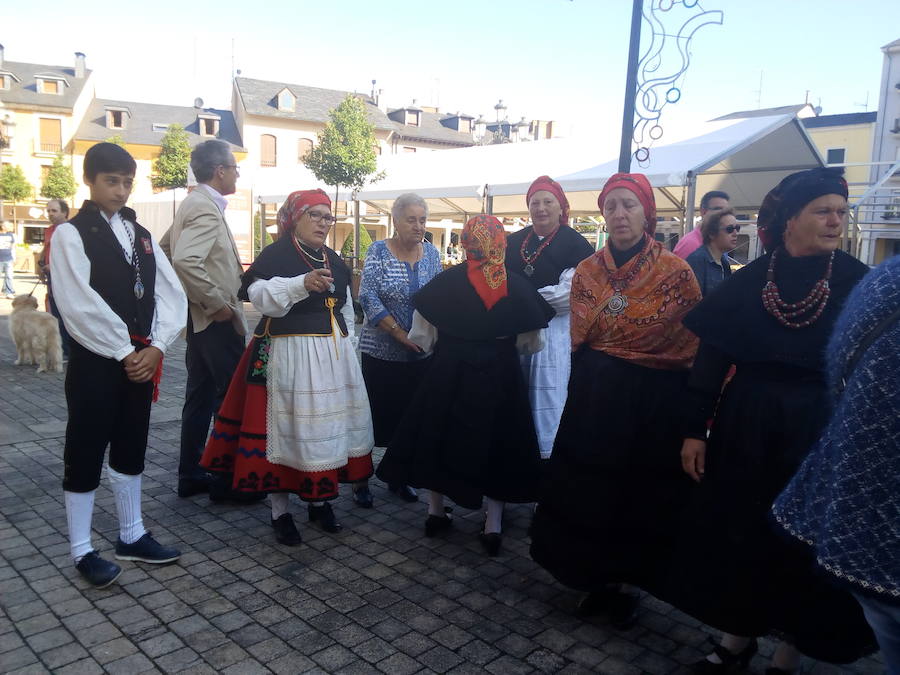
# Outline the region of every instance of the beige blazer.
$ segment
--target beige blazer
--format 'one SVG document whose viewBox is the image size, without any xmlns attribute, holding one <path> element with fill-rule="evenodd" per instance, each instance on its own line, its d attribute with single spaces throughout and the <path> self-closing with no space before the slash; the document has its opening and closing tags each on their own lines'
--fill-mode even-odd
<svg viewBox="0 0 900 675">
<path fill-rule="evenodd" d="M 211 316 L 227 305 L 235 312 L 232 322 L 237 334 L 246 335 L 247 329 L 242 303 L 237 297 L 243 270 L 233 237 L 224 217 L 205 188 L 198 188 L 188 194 L 177 210 L 173 224 L 159 242 L 162 249 L 170 259 L 187 295 L 194 333 L 201 332 L 212 323 Z"/>
</svg>

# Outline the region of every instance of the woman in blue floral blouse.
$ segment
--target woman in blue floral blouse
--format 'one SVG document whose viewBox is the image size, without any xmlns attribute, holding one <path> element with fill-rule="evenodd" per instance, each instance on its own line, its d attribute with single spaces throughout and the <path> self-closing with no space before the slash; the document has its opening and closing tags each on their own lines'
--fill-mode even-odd
<svg viewBox="0 0 900 675">
<path fill-rule="evenodd" d="M 392 216 L 395 232 L 392 238 L 375 242 L 367 251 L 358 298 L 366 316 L 360 339 L 363 373 L 372 412 L 376 446 L 387 446 L 402 415 L 416 390 L 430 359 L 430 353 L 425 353 L 406 336 L 411 327 L 413 310 L 411 296 L 441 272 L 440 253 L 432 244 L 424 240 L 428 209 L 425 200 L 412 192 L 397 197 L 392 208 Z M 417 495 L 410 486 L 390 484 L 389 488 L 406 501 L 417 501 Z M 359 506 L 370 507 L 374 504 L 369 489 L 356 488 L 354 499 Z"/>
</svg>

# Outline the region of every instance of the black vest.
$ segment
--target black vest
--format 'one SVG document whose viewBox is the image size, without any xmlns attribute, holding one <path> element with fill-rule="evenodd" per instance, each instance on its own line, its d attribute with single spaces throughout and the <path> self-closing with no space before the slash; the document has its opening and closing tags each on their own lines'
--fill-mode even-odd
<svg viewBox="0 0 900 675">
<path fill-rule="evenodd" d="M 135 270 L 124 255 L 123 249 L 108 223 L 93 202 L 85 201 L 77 215 L 69 221 L 80 234 L 85 253 L 91 264 L 89 284 L 125 323 L 131 335 L 149 337 L 155 309 L 155 293 L 156 262 L 153 252 L 151 234 L 136 222 L 135 212 L 125 206 L 118 212 L 122 219 L 133 223 L 136 249 L 144 291 L 143 297 L 139 300 L 134 295 Z"/>
<path fill-rule="evenodd" d="M 255 337 L 270 336 L 328 336 L 333 334 L 332 315 L 336 321 L 343 336 L 349 333 L 344 317 L 339 311 L 346 303 L 347 290 L 350 283 L 351 273 L 348 267 L 334 251 L 324 246 L 322 250 L 328 257 L 329 265 L 334 281 L 334 291 L 311 292 L 308 298 L 293 305 L 284 317 L 271 317 L 263 316 L 254 333 Z M 255 279 L 269 279 L 273 277 L 292 277 L 309 272 L 313 269 L 321 269 L 325 265 L 314 263 L 312 267 L 297 251 L 290 236 L 284 236 L 264 250 L 243 276 L 240 297 L 247 300 L 247 290 Z"/>
</svg>

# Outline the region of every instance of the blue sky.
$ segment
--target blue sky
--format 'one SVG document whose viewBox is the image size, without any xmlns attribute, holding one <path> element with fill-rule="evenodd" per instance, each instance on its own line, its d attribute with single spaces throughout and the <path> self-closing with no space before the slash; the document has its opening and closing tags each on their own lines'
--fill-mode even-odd
<svg viewBox="0 0 900 675">
<path fill-rule="evenodd" d="M 149 3 L 67 2 L 25 2 L 2 18 L 0 38 L 9 60 L 69 65 L 74 51 L 85 51 L 100 97 L 188 105 L 199 95 L 210 106 L 229 107 L 232 57 L 244 76 L 368 92 L 374 77 L 391 105 L 417 102 L 493 117 L 493 105 L 502 97 L 511 116 L 560 120 L 568 133 L 619 133 L 631 4 L 630 0 L 374 0 L 199 2 L 159 0 Z M 900 37 L 900 2 L 894 0 L 700 0 L 703 9 L 724 11 L 724 25 L 702 27 L 692 43 L 692 63 L 682 83 L 683 97 L 662 119 L 665 132 L 679 135 L 693 123 L 737 110 L 801 103 L 806 95 L 827 114 L 854 112 L 877 109 L 883 45 Z"/>
</svg>

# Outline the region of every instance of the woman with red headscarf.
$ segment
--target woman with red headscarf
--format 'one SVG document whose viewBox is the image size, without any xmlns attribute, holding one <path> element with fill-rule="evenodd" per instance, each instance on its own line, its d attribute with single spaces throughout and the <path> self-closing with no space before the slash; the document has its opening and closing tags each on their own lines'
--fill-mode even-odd
<svg viewBox="0 0 900 675">
<path fill-rule="evenodd" d="M 652 188 L 643 174 L 619 174 L 609 178 L 598 199 L 609 235 L 608 245 L 578 265 L 572 283 L 571 308 L 572 368 L 568 398 L 542 486 L 532 530 L 532 557 L 564 584 L 590 593 L 579 605 L 580 614 L 609 612 L 612 624 L 623 629 L 635 621 L 639 601 L 623 584 L 632 584 L 653 590 L 669 554 L 676 515 L 692 487 L 679 468 L 680 428 L 677 407 L 698 340 L 682 326 L 681 319 L 700 299 L 699 287 L 689 266 L 653 238 L 657 218 Z"/>
<path fill-rule="evenodd" d="M 522 366 L 529 389 L 529 397 L 542 457 L 549 458 L 565 403 L 571 363 L 570 330 L 570 299 L 571 281 L 577 265 L 593 253 L 593 248 L 583 236 L 568 226 L 569 203 L 560 185 L 548 176 L 540 176 L 529 187 L 526 199 L 532 224 L 507 238 L 506 265 L 508 270 L 525 278 L 557 312 L 546 330 L 545 348 L 536 354 L 522 356 Z"/>
<path fill-rule="evenodd" d="M 540 456 L 517 351 L 538 351 L 542 346 L 541 332 L 553 315 L 553 310 L 527 281 L 516 275 L 507 275 L 504 259 L 506 240 L 502 224 L 494 216 L 480 215 L 468 221 L 460 238 L 468 260 L 438 275 L 412 297 L 415 310 L 409 338 L 427 352 L 434 348 L 433 361 L 378 467 L 377 476 L 387 481 L 431 490 L 425 533 L 429 538 L 451 526 L 443 501 L 445 495 L 464 508 L 481 509 L 483 497 L 487 497 L 487 515 L 480 540 L 490 556 L 498 555 L 501 543 L 501 521 L 504 502 L 528 503 L 536 499 Z"/>
<path fill-rule="evenodd" d="M 328 501 L 337 498 L 339 482 L 364 482 L 372 473 L 371 451 L 374 443 L 370 408 L 357 357 L 349 335 L 354 324 L 349 269 L 325 241 L 333 221 L 330 199 L 321 189 L 293 192 L 278 211 L 279 240 L 265 248 L 244 275 L 239 297 L 250 302 L 263 314 L 232 380 L 201 462 L 208 470 L 233 474 L 234 491 L 269 492 L 272 506 L 272 523 L 277 541 L 285 545 L 300 545 L 301 537 L 288 510 L 288 496 L 292 492 L 308 503 L 309 521 L 319 523 L 326 532 L 341 530 Z"/>
</svg>

